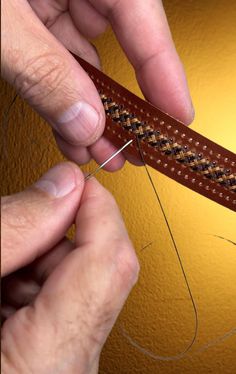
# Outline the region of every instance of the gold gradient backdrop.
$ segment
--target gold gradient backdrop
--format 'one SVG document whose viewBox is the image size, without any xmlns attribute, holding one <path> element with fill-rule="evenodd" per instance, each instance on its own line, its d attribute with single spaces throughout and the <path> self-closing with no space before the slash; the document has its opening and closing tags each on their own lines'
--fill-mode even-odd
<svg viewBox="0 0 236 374">
<path fill-rule="evenodd" d="M 213 235 L 218 235 L 236 241 L 234 213 L 187 189 L 153 170 L 151 174 L 160 195 L 175 237 L 197 306 L 199 317 L 199 329 L 197 339 L 191 355 L 177 361 L 168 362 L 156 361 L 131 346 L 123 334 L 123 329 L 143 347 L 158 355 L 173 355 L 182 351 L 191 339 L 194 331 L 194 314 L 185 283 L 162 216 L 144 169 L 127 164 L 121 171 L 111 174 L 102 171 L 97 177 L 114 195 L 120 207 L 141 264 L 139 281 L 131 294 L 103 351 L 99 373 L 199 373 L 230 374 L 236 372 L 236 336 L 231 336 L 226 339 L 217 339 L 236 327 L 236 250 L 234 245 Z M 236 4 L 235 0 L 221 1 L 192 1 L 170 0 L 164 2 L 174 40 L 185 67 L 196 112 L 196 116 L 192 128 L 235 152 L 236 93 Z M 19 191 L 34 181 L 51 166 L 64 159 L 56 146 L 50 130 L 43 120 L 18 98 L 2 136 L 3 158 L 1 162 L 2 174 L 2 193 L 7 194 Z M 136 94 L 141 95 L 132 69 L 110 30 L 94 42 L 101 55 L 104 71 Z M 15 92 L 6 84 L 1 81 L 1 108 L 6 110 Z M 93 162 L 84 168 L 91 171 L 95 166 Z M 209 344 L 208 349 L 200 349 Z"/>
</svg>

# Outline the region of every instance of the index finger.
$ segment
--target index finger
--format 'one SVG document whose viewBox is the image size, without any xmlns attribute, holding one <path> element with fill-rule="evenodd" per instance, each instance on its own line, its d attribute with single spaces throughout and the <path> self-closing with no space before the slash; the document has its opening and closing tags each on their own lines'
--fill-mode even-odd
<svg viewBox="0 0 236 374">
<path fill-rule="evenodd" d="M 48 351 L 54 359 L 50 361 L 51 372 L 58 372 L 58 368 L 65 367 L 67 372 L 91 372 L 91 368 L 98 358 L 102 347 L 129 293 L 137 278 L 139 268 L 136 256 L 117 206 L 110 193 L 103 188 L 95 179 L 91 178 L 85 184 L 76 220 L 76 226 L 75 249 L 69 252 L 48 277 L 34 303 L 33 307 L 24 308 L 25 321 L 31 312 L 27 329 L 32 337 L 34 352 L 38 351 L 43 344 L 43 355 L 47 357 Z M 32 344 L 27 344 L 27 357 L 30 357 Z M 63 346 L 63 355 L 60 353 Z"/>
<path fill-rule="evenodd" d="M 115 247 L 119 243 L 125 242 L 129 248 L 129 251 L 133 251 L 123 220 L 118 207 L 113 197 L 95 178 L 91 178 L 86 182 L 80 204 L 80 208 L 77 214 L 76 223 L 77 230 L 75 236 L 75 244 L 79 247 L 92 243 L 95 248 L 102 247 L 112 247 L 113 242 Z M 104 256 L 104 253 L 100 254 Z"/>
<path fill-rule="evenodd" d="M 120 43 L 130 61 L 133 65 L 135 69 L 137 78 L 145 97 L 156 106 L 187 124 L 193 120 L 194 113 L 183 67 L 175 48 L 161 0 L 128 0 L 112 1 L 104 0 L 102 8 L 100 1 L 93 2 L 95 6 L 107 16 Z"/>
</svg>

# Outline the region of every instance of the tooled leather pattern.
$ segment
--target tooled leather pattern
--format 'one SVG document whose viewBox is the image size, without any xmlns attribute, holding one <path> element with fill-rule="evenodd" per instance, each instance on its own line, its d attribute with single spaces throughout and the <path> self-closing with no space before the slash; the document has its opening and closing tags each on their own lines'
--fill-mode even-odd
<svg viewBox="0 0 236 374">
<path fill-rule="evenodd" d="M 236 158 L 235 154 L 206 138 L 160 110 L 149 103 L 139 98 L 85 61 L 75 56 L 78 61 L 87 72 L 98 90 L 107 116 L 107 121 L 104 135 L 117 146 L 121 146 L 130 139 L 135 140 L 126 150 L 130 155 L 140 158 L 138 145 L 136 141 L 138 136 L 142 151 L 146 163 L 159 171 L 195 191 L 231 209 L 236 210 L 235 194 L 236 190 Z"/>
</svg>

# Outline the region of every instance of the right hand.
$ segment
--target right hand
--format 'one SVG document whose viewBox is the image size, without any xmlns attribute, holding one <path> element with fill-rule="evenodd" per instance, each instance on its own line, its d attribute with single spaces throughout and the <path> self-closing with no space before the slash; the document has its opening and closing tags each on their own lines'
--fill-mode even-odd
<svg viewBox="0 0 236 374">
<path fill-rule="evenodd" d="M 137 279 L 139 268 L 138 262 L 118 208 L 112 196 L 93 178 L 84 183 L 84 176 L 77 166 L 71 163 L 62 163 L 49 170 L 35 185 L 20 193 L 2 198 L 2 233 L 1 237 L 2 251 L 2 313 L 5 318 L 1 333 L 2 362 L 2 373 L 9 374 L 16 373 L 20 374 L 33 373 L 41 374 L 50 373 L 97 373 L 100 352 L 132 287 Z M 72 222 L 76 222 L 75 239 L 73 243 L 64 237 Z"/>
</svg>

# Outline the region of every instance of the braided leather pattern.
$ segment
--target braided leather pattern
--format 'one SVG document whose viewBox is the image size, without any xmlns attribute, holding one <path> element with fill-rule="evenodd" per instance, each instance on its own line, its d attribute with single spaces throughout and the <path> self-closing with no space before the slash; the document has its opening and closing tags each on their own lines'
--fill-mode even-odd
<svg viewBox="0 0 236 374">
<path fill-rule="evenodd" d="M 130 132 L 133 132 L 140 139 L 157 148 L 166 155 L 170 155 L 180 163 L 182 163 L 190 167 L 191 169 L 220 184 L 232 191 L 236 191 L 236 175 L 231 173 L 230 169 L 225 169 L 218 166 L 216 161 L 212 162 L 203 157 L 203 153 L 197 154 L 189 149 L 187 145 L 183 146 L 173 141 L 173 139 L 163 135 L 160 131 L 154 129 L 149 124 L 145 124 L 145 122 L 138 119 L 134 113 L 130 113 L 123 106 L 116 103 L 111 98 L 107 98 L 103 93 L 99 93 L 104 106 L 105 112 L 115 122 L 120 124 L 125 129 Z"/>
<path fill-rule="evenodd" d="M 213 142 L 147 102 L 136 96 L 87 62 L 78 57 L 74 56 L 92 79 L 100 95 L 106 114 L 107 119 L 104 134 L 115 146 L 120 147 L 130 139 L 134 140 L 126 150 L 132 157 L 140 158 L 137 137 L 139 138 L 145 162 L 159 171 L 185 186 L 218 203 L 235 211 L 236 207 L 236 157 L 234 153 Z"/>
</svg>

